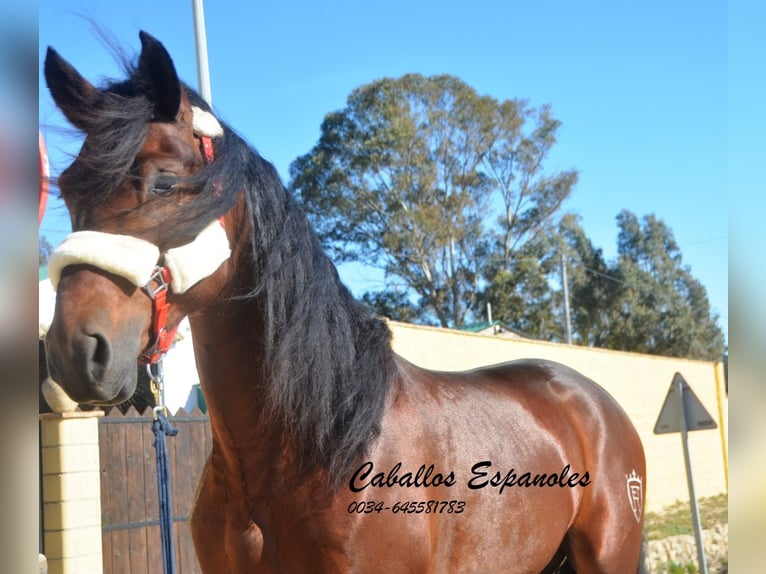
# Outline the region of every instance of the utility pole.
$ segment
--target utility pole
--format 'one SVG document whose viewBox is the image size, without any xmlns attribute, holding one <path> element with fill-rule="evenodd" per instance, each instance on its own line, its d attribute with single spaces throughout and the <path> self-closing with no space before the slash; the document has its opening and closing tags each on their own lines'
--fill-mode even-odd
<svg viewBox="0 0 766 574">
<path fill-rule="evenodd" d="M 202 98 L 212 107 L 212 101 L 211 86 L 209 72 L 207 48 L 203 1 L 201 0 L 192 0 L 194 26 L 197 69 L 199 91 Z"/>
<path fill-rule="evenodd" d="M 563 293 L 565 317 L 565 331 L 567 344 L 572 344 L 571 323 L 568 284 L 567 269 L 563 250 L 560 256 L 561 272 L 561 277 L 563 289 Z"/>
</svg>

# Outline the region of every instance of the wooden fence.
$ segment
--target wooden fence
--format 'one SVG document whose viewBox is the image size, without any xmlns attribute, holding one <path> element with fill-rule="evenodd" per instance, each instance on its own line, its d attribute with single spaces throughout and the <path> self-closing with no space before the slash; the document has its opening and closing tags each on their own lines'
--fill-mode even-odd
<svg viewBox="0 0 766 574">
<path fill-rule="evenodd" d="M 99 420 L 99 440 L 101 481 L 102 531 L 104 574 L 162 574 L 162 568 L 154 438 L 151 428 L 151 409 L 140 415 L 132 406 L 123 416 L 116 408 Z M 190 413 L 181 410 L 169 420 L 179 431 L 177 436 L 167 438 L 171 480 L 175 546 L 178 573 L 193 574 L 200 572 L 193 546 L 189 524 L 189 517 L 203 466 L 211 448 L 211 432 L 208 417 L 196 408 Z"/>
</svg>

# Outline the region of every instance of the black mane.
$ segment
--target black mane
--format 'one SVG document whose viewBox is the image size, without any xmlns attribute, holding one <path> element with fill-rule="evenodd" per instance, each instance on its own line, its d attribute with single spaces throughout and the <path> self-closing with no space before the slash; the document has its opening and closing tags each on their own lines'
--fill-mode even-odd
<svg viewBox="0 0 766 574">
<path fill-rule="evenodd" d="M 280 418 L 304 447 L 304 463 L 323 465 L 336 483 L 349 473 L 352 465 L 362 457 L 379 431 L 387 391 L 396 371 L 389 327 L 355 299 L 340 281 L 336 269 L 323 250 L 304 213 L 282 183 L 275 169 L 223 122 L 224 135 L 213 140 L 216 159 L 194 176 L 183 181 L 186 190 L 193 188 L 197 199 L 180 208 L 171 221 L 156 222 L 163 232 L 192 237 L 214 219 L 229 211 L 242 196 L 246 200 L 254 282 L 245 296 L 259 306 L 266 331 L 257 337 L 263 341 L 273 416 Z M 88 122 L 86 142 L 75 165 L 64 174 L 77 182 L 77 200 L 92 207 L 109 201 L 109 194 L 125 177 L 131 177 L 131 167 L 144 140 L 151 117 L 151 105 L 133 68 L 128 80 L 109 84 L 101 106 L 94 107 Z M 183 87 L 192 104 L 209 111 L 207 104 L 188 85 Z"/>
<path fill-rule="evenodd" d="M 255 277 L 259 279 L 249 295 L 259 302 L 264 318 L 266 355 L 275 414 L 287 422 L 305 448 L 306 462 L 324 464 L 336 481 L 349 474 L 351 467 L 366 451 L 372 439 L 378 434 L 388 388 L 396 371 L 389 327 L 373 315 L 367 307 L 356 301 L 339 279 L 336 269 L 323 250 L 307 218 L 293 197 L 285 188 L 273 167 L 227 129 L 226 135 L 233 141 L 215 161 L 230 165 L 226 172 L 246 175 L 244 185 L 229 189 L 243 189 L 250 217 L 250 240 Z"/>
</svg>

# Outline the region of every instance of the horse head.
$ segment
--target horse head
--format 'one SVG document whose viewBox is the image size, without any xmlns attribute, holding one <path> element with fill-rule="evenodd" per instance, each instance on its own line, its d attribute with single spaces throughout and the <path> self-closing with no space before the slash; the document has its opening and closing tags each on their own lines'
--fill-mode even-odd
<svg viewBox="0 0 766 574">
<path fill-rule="evenodd" d="M 128 79 L 99 88 L 89 82 L 50 47 L 45 60 L 45 78 L 53 99 L 68 120 L 85 135 L 79 154 L 58 180 L 61 195 L 70 213 L 73 231 L 51 257 L 49 272 L 57 294 L 54 318 L 46 338 L 50 373 L 73 399 L 80 403 L 115 404 L 130 398 L 136 387 L 136 358 L 153 354 L 160 339 L 167 340 L 183 317 L 208 302 L 224 286 L 230 249 L 222 216 L 231 208 L 210 180 L 208 167 L 213 163 L 213 147 L 223 140 L 224 130 L 203 101 L 179 80 L 173 62 L 162 44 L 144 31 L 140 33 L 142 47 L 137 65 L 128 68 Z M 162 310 L 156 303 L 158 297 L 166 298 Z"/>
</svg>

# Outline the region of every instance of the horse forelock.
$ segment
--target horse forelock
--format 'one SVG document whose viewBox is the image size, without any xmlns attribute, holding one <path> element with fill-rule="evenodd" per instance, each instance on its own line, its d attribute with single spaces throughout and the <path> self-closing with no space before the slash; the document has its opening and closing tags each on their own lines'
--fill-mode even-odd
<svg viewBox="0 0 766 574">
<path fill-rule="evenodd" d="M 117 82 L 110 82 L 101 88 L 100 96 L 95 104 L 83 112 L 85 139 L 76 159 L 62 174 L 59 180 L 62 197 L 80 214 L 86 214 L 110 203 L 121 190 L 125 180 L 141 179 L 136 170 L 136 158 L 146 142 L 153 116 L 153 108 L 141 77 L 134 71 L 128 79 Z M 177 178 L 175 183 L 182 184 L 185 192 L 195 194 L 194 201 L 176 203 L 173 192 L 153 201 L 163 201 L 163 217 L 151 223 L 157 235 L 175 234 L 180 238 L 176 242 L 195 237 L 209 222 L 230 210 L 234 201 L 234 191 L 240 183 L 237 177 L 231 178 L 229 166 L 211 163 L 192 175 Z M 184 85 L 184 90 L 190 104 L 210 115 L 210 108 L 194 90 Z M 219 125 L 221 132 L 216 134 L 216 145 L 221 146 L 226 141 L 228 128 Z M 120 213 L 120 217 L 131 218 L 131 213 Z M 229 193 L 221 193 L 222 189 L 233 190 Z"/>
<path fill-rule="evenodd" d="M 67 187 L 66 193 L 74 195 L 78 205 L 84 208 L 93 207 L 108 203 L 121 182 L 127 177 L 138 153 L 146 138 L 151 112 L 150 104 L 146 98 L 121 96 L 111 91 L 104 90 L 97 104 L 81 112 L 85 127 L 86 138 L 75 161 L 62 175 L 73 183 Z"/>
</svg>

